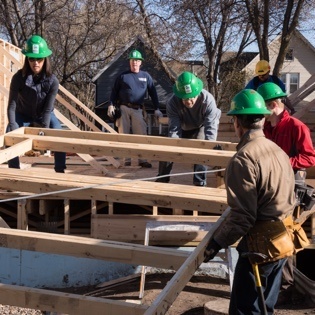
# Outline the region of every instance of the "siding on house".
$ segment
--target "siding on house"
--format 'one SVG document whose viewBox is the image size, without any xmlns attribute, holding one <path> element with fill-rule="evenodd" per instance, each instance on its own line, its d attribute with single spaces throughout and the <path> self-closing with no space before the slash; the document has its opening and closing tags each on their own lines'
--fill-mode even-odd
<svg viewBox="0 0 315 315">
<path fill-rule="evenodd" d="M 311 44 L 299 31 L 295 31 L 293 35 L 290 43 L 289 48 L 293 48 L 293 61 L 284 61 L 283 67 L 280 73 L 299 73 L 299 84 L 298 88 L 302 86 L 315 72 L 315 48 Z M 278 53 L 280 45 L 280 36 L 279 36 L 269 44 L 269 49 L 270 59 L 271 73 L 272 73 Z M 247 82 L 256 75 L 254 73 L 256 64 L 260 60 L 259 54 L 244 68 L 246 75 L 246 82 Z M 306 101 L 310 101 L 315 99 L 315 92 L 313 92 L 304 99 Z"/>
</svg>

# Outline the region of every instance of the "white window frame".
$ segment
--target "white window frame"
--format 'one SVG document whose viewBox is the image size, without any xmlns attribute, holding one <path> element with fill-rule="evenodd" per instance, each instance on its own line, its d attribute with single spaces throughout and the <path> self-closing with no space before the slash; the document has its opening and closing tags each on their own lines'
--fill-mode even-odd
<svg viewBox="0 0 315 315">
<path fill-rule="evenodd" d="M 281 73 L 280 79 L 283 81 L 284 85 L 285 85 L 286 91 L 289 94 L 291 94 L 297 90 L 300 86 L 300 73 Z M 293 80 L 294 76 L 297 76 L 297 81 L 296 83 L 292 83 L 291 81 L 291 77 Z M 296 86 L 296 88 L 293 87 Z"/>
</svg>

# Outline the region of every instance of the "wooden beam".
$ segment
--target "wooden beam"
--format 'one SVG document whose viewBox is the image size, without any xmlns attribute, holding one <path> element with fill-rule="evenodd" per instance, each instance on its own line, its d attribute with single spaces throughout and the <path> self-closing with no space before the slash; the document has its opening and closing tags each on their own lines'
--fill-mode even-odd
<svg viewBox="0 0 315 315">
<path fill-rule="evenodd" d="M 300 119 L 310 110 L 314 107 L 315 107 L 315 100 L 312 100 L 312 101 L 308 103 L 308 104 L 304 106 L 300 109 L 294 114 L 294 117 Z"/>
<path fill-rule="evenodd" d="M 32 144 L 32 139 L 30 139 L 20 138 L 21 141 L 17 141 L 17 142 L 13 147 L 9 147 L 0 151 L 0 164 L 4 163 L 13 158 L 24 154 L 26 152 L 30 150 L 32 150 L 33 145 Z"/>
<path fill-rule="evenodd" d="M 37 194 L 44 193 L 51 193 L 56 198 L 83 199 L 92 199 L 110 202 L 118 202 L 123 203 L 189 210 L 196 210 L 216 214 L 222 214 L 227 205 L 226 198 L 226 190 L 222 189 L 207 187 L 198 187 L 187 185 L 169 184 L 137 180 L 124 180 L 104 177 L 73 174 L 64 174 L 54 173 L 50 175 L 45 173 L 45 169 L 36 168 L 36 170 L 28 169 L 21 170 L 5 168 L 0 173 L 0 188 L 33 193 Z"/>
<path fill-rule="evenodd" d="M 167 161 L 172 161 L 182 163 L 191 163 L 192 160 L 195 163 L 208 165 L 225 167 L 236 152 L 231 151 L 196 148 L 192 149 L 188 147 L 167 146 L 163 145 L 141 144 L 122 142 L 121 143 L 106 141 L 91 140 L 67 138 L 33 135 L 27 135 L 33 142 L 33 150 L 46 150 L 66 152 L 77 153 L 88 153 L 92 155 L 108 155 L 118 157 L 123 157 L 144 158 L 152 160 Z M 12 146 L 19 142 L 20 138 L 24 139 L 25 135 L 16 135 L 11 133 L 5 135 L 5 144 Z"/>
<path fill-rule="evenodd" d="M 91 222 L 91 236 L 94 238 L 108 240 L 137 243 L 144 244 L 146 226 L 148 222 L 158 222 L 162 221 L 185 222 L 189 223 L 196 222 L 216 222 L 220 216 L 213 216 L 165 215 L 117 215 L 98 214 L 96 215 L 92 215 Z M 167 231 L 150 231 L 150 237 L 151 245 L 165 245 L 169 246 L 174 245 L 179 246 L 189 246 L 193 244 L 195 247 L 197 242 L 199 243 L 205 235 L 203 231 L 186 232 L 182 231 L 176 232 L 172 231 L 170 235 Z"/>
<path fill-rule="evenodd" d="M 0 228 L 0 246 L 3 247 L 40 252 L 86 258 L 118 262 L 135 265 L 139 265 L 143 264 L 148 266 L 177 270 L 186 259 L 189 253 L 179 250 L 149 246 L 108 241 L 65 235 L 60 235 L 41 232 L 37 232 Z"/>
<path fill-rule="evenodd" d="M 41 289 L 32 288 L 21 286 L 0 284 L 0 304 L 16 306 L 26 308 L 37 309 L 54 312 L 60 312 L 71 315 L 97 315 L 101 314 L 112 315 L 122 314 L 135 315 L 142 315 L 148 307 L 144 305 L 141 305 L 103 298 L 98 298 L 67 293 Z"/>
<path fill-rule="evenodd" d="M 48 136 L 64 138 L 84 139 L 89 140 L 107 141 L 122 142 L 143 144 L 162 145 L 168 146 L 187 147 L 194 148 L 213 149 L 217 145 L 221 145 L 222 149 L 228 151 L 236 151 L 236 147 L 237 143 L 218 141 L 201 140 L 195 139 L 172 138 L 157 136 L 127 134 L 97 132 L 85 131 L 65 130 L 48 129 L 44 132 Z M 35 128 L 25 127 L 25 135 L 38 135 L 40 128 Z"/>
<path fill-rule="evenodd" d="M 98 116 L 91 110 L 78 99 L 62 86 L 60 85 L 58 89 L 73 101 L 90 116 L 95 120 L 108 131 L 111 133 L 117 133 L 114 129 L 110 127 L 107 123 Z M 93 128 L 92 126 L 92 130 L 96 131 L 95 130 L 94 128 L 96 128 L 95 123 Z"/>
</svg>

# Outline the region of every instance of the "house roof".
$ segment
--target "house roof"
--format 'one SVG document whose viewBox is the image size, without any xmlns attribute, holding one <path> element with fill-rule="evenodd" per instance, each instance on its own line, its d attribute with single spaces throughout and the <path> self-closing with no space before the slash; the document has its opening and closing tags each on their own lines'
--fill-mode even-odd
<svg viewBox="0 0 315 315">
<path fill-rule="evenodd" d="M 314 52 L 315 52 L 315 47 L 304 37 L 300 31 L 296 29 L 293 33 L 293 36 L 295 36 L 300 39 Z M 257 55 L 247 64 L 245 66 L 242 70 L 242 71 L 246 71 L 249 68 L 255 68 L 256 63 L 259 61 L 260 57 L 260 56 L 258 52 Z M 281 34 L 279 34 L 269 43 L 269 47 L 271 45 L 280 39 Z"/>
<path fill-rule="evenodd" d="M 143 38 L 139 35 L 137 37 L 132 40 L 121 49 L 120 50 L 108 64 L 103 68 L 92 78 L 92 82 L 94 82 L 109 68 L 128 50 L 134 43 L 138 40 L 144 43 L 145 45 L 145 42 Z"/>
</svg>

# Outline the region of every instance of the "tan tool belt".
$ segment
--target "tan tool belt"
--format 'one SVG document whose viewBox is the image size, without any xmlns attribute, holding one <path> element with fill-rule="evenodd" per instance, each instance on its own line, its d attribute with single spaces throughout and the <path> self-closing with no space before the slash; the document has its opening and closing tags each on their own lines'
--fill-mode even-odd
<svg viewBox="0 0 315 315">
<path fill-rule="evenodd" d="M 296 253 L 302 250 L 310 244 L 310 242 L 302 226 L 298 223 L 293 220 L 292 216 L 289 216 L 283 220 L 283 222 L 291 237 L 295 248 L 295 252 L 293 253 Z"/>
<path fill-rule="evenodd" d="M 249 251 L 263 254 L 268 257 L 260 263 L 264 263 L 278 260 L 287 257 L 294 255 L 295 249 L 292 238 L 286 227 L 282 221 L 257 221 L 255 225 L 249 232 L 246 237 Z"/>
</svg>

